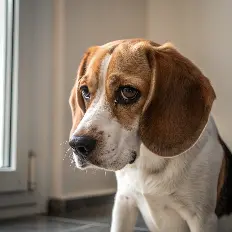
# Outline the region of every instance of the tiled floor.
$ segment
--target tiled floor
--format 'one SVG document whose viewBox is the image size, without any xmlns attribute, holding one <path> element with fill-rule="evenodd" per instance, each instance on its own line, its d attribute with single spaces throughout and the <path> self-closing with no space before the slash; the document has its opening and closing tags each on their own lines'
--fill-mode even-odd
<svg viewBox="0 0 232 232">
<path fill-rule="evenodd" d="M 22 219 L 17 219 L 5 221 L 0 222 L 0 231 L 3 232 L 64 232 L 110 232 L 110 225 L 112 205 L 105 205 L 105 206 L 97 207 L 85 208 L 74 211 L 68 214 L 62 215 L 59 217 L 35 216 Z M 139 217 L 136 225 L 135 232 L 142 231 L 148 231 L 141 217 Z"/>
</svg>

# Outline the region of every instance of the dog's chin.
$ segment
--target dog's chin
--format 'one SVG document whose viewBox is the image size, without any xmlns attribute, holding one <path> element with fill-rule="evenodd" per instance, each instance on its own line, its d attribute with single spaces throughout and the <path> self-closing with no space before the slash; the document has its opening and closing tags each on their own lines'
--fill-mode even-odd
<svg viewBox="0 0 232 232">
<path fill-rule="evenodd" d="M 137 157 L 137 153 L 134 151 L 133 150 L 130 161 L 129 160 L 129 164 L 132 164 L 136 161 Z"/>
<path fill-rule="evenodd" d="M 80 163 L 76 164 L 76 167 L 82 170 L 84 170 L 90 167 L 91 165 L 88 163 Z"/>
<path fill-rule="evenodd" d="M 122 161 L 122 156 L 120 156 L 115 160 L 113 162 L 109 159 L 105 159 L 100 162 L 91 162 L 95 168 L 103 169 L 103 170 L 116 172 L 117 171 L 121 170 L 125 167 L 134 163 L 136 163 L 135 162 L 137 158 L 138 157 L 136 152 L 134 150 L 133 152 L 129 152 L 129 156 L 128 154 L 123 157 L 127 157 L 123 160 Z"/>
<path fill-rule="evenodd" d="M 73 154 L 73 159 L 75 163 L 76 168 L 83 170 L 87 169 L 91 164 L 86 160 L 82 160 L 82 159 L 78 157 L 79 156 L 74 153 Z"/>
<path fill-rule="evenodd" d="M 135 152 L 131 152 L 127 159 L 123 163 L 121 159 L 117 160 L 119 161 L 115 160 L 113 163 L 108 160 L 109 159 L 99 161 L 95 160 L 84 160 L 74 154 L 74 160 L 77 168 L 83 170 L 91 168 L 95 169 L 99 169 L 107 171 L 114 171 L 112 172 L 118 171 L 122 169 L 126 166 L 135 163 L 135 162 L 137 158 L 137 153 Z"/>
</svg>

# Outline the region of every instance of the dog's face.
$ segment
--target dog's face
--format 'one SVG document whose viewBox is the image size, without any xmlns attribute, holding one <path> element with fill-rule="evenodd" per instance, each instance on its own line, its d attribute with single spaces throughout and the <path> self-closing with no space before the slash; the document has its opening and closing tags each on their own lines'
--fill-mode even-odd
<svg viewBox="0 0 232 232">
<path fill-rule="evenodd" d="M 87 51 L 82 60 L 77 74 L 77 78 L 70 97 L 70 103 L 72 111 L 73 123 L 70 135 L 70 145 L 73 150 L 74 159 L 78 167 L 83 168 L 94 166 L 113 171 L 118 170 L 134 162 L 139 153 L 141 142 L 154 153 L 165 157 L 177 155 L 192 146 L 200 135 L 207 121 L 215 95 L 213 90 L 207 78 L 205 78 L 198 68 L 180 54 L 169 43 L 161 46 L 150 41 L 139 40 L 126 40 L 112 42 L 100 47 L 92 47 Z"/>
</svg>

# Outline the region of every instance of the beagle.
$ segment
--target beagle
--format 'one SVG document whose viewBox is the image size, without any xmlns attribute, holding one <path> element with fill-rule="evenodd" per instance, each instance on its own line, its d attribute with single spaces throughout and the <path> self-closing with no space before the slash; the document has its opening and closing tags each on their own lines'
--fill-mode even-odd
<svg viewBox="0 0 232 232">
<path fill-rule="evenodd" d="M 81 61 L 74 86 L 71 93 L 70 101 L 73 123 L 69 143 L 73 151 L 73 156 L 77 167 L 82 169 L 91 168 L 97 168 L 115 171 L 118 185 L 112 217 L 111 232 L 131 232 L 134 228 L 138 212 L 140 211 L 150 231 L 155 232 L 214 232 L 218 231 L 219 218 L 232 212 L 232 155 L 220 136 L 210 111 L 215 98 L 215 93 L 209 81 L 195 65 L 181 54 L 169 42 L 162 45 L 144 39 L 131 39 L 111 42 L 104 45 L 89 48 Z"/>
</svg>

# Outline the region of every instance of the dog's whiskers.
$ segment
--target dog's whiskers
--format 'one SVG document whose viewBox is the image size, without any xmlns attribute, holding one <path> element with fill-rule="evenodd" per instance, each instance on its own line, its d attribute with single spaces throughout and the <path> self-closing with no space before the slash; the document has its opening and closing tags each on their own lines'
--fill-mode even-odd
<svg viewBox="0 0 232 232">
<path fill-rule="evenodd" d="M 59 146 L 64 145 L 65 145 L 69 142 L 67 140 L 65 141 L 59 144 L 61 145 Z"/>
</svg>

